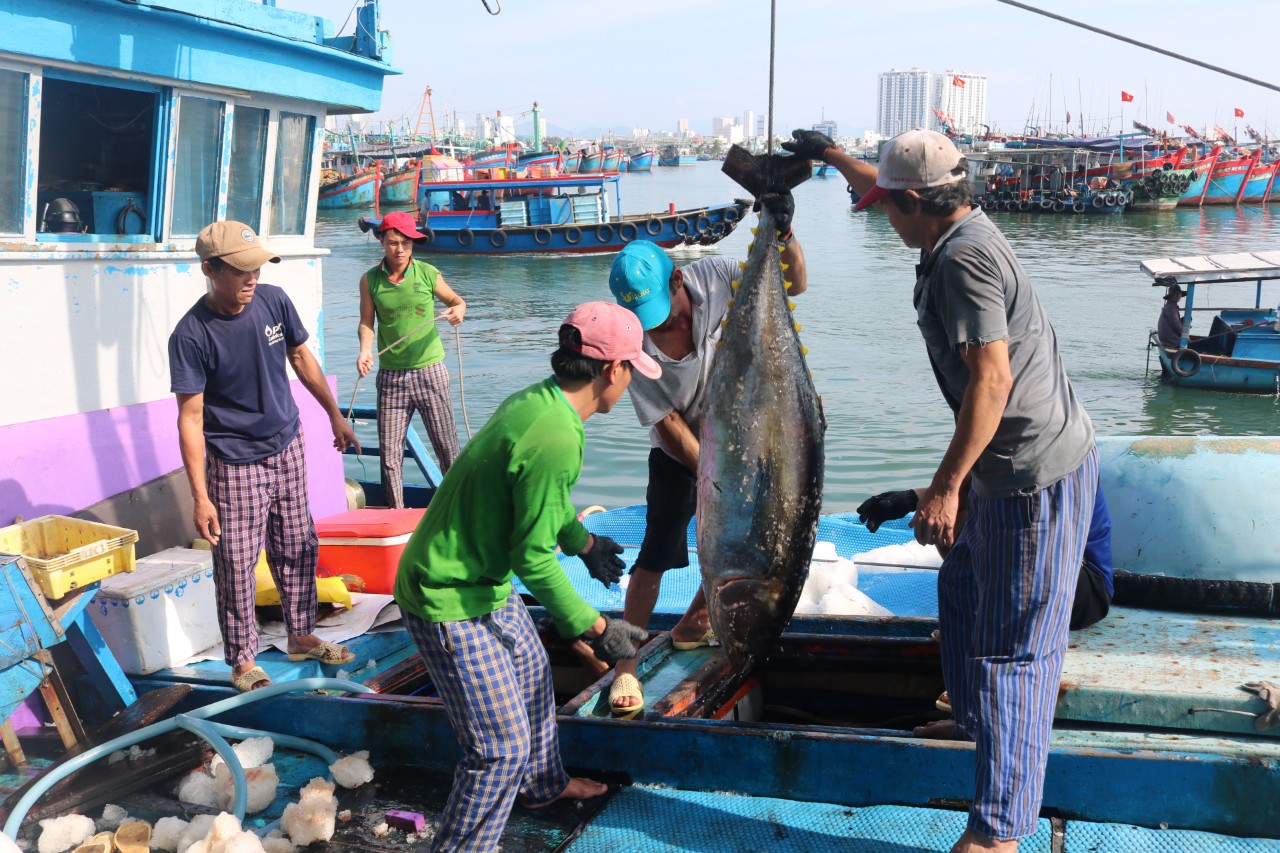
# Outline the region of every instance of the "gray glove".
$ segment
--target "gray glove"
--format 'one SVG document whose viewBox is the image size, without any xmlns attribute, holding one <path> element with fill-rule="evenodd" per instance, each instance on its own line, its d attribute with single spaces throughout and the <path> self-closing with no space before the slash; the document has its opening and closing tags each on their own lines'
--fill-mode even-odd
<svg viewBox="0 0 1280 853">
<path fill-rule="evenodd" d="M 864 501 L 857 509 L 860 521 L 864 522 L 869 532 L 875 533 L 885 521 L 902 518 L 917 508 L 918 498 L 914 490 L 905 490 L 880 493 Z"/>
<path fill-rule="evenodd" d="M 1255 694 L 1270 706 L 1270 710 L 1257 715 L 1254 721 L 1255 729 L 1261 731 L 1280 726 L 1280 685 L 1270 682 L 1252 682 L 1242 685 L 1242 689 Z"/>
<path fill-rule="evenodd" d="M 593 543 L 590 549 L 580 556 L 591 576 L 607 587 L 619 581 L 625 568 L 625 563 L 619 556 L 625 549 L 609 536 L 593 535 Z"/>
<path fill-rule="evenodd" d="M 804 158 L 812 160 L 823 161 L 823 155 L 828 148 L 835 146 L 835 142 L 828 136 L 818 131 L 798 129 L 792 131 L 793 140 L 780 143 L 782 148 Z"/>
<path fill-rule="evenodd" d="M 606 623 L 603 632 L 596 638 L 586 640 L 596 657 L 610 666 L 616 664 L 618 660 L 634 658 L 637 652 L 636 644 L 648 640 L 648 631 L 623 620 L 604 617 Z"/>
</svg>

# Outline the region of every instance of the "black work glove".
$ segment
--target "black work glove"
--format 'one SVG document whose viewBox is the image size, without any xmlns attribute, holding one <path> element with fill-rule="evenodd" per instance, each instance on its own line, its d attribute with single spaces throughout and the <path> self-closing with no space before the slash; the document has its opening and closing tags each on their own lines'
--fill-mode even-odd
<svg viewBox="0 0 1280 853">
<path fill-rule="evenodd" d="M 869 532 L 875 533 L 885 521 L 902 518 L 917 508 L 918 498 L 914 490 L 905 490 L 880 493 L 864 501 L 857 509 L 860 521 L 864 522 Z"/>
<path fill-rule="evenodd" d="M 1280 684 L 1265 682 L 1251 682 L 1243 685 L 1242 689 L 1255 694 L 1270 706 L 1270 710 L 1257 715 L 1254 721 L 1255 729 L 1261 731 L 1280 726 Z"/>
<path fill-rule="evenodd" d="M 793 140 L 780 143 L 782 148 L 804 158 L 821 161 L 827 148 L 834 147 L 836 143 L 828 136 L 818 131 L 798 129 L 792 131 Z"/>
<path fill-rule="evenodd" d="M 625 568 L 625 563 L 619 556 L 625 549 L 609 536 L 594 535 L 592 547 L 585 553 L 580 555 L 591 576 L 607 587 L 619 581 Z"/>
<path fill-rule="evenodd" d="M 789 189 L 781 192 L 765 192 L 755 202 L 753 210 L 758 212 L 762 207 L 770 213 L 773 218 L 777 232 L 784 238 L 789 237 L 791 230 L 791 224 L 794 212 L 794 199 Z"/>
<path fill-rule="evenodd" d="M 648 639 L 648 631 L 623 620 L 604 617 L 606 623 L 603 632 L 596 638 L 586 640 L 596 657 L 610 666 L 616 664 L 618 660 L 634 658 L 637 652 L 636 643 L 642 643 Z"/>
</svg>

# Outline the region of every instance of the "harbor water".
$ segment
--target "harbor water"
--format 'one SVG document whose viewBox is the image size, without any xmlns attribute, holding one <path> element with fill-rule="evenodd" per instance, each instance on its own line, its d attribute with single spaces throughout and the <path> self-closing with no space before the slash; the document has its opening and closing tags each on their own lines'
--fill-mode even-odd
<svg viewBox="0 0 1280 853">
<path fill-rule="evenodd" d="M 1102 435 L 1273 435 L 1280 431 L 1280 398 L 1274 395 L 1235 395 L 1163 386 L 1145 345 L 1162 306 L 1163 291 L 1138 269 L 1140 260 L 1183 255 L 1273 250 L 1280 239 L 1280 207 L 1256 205 L 1111 215 L 990 214 L 1016 250 L 1049 314 L 1076 392 Z M 795 233 L 805 249 L 810 290 L 795 300 L 797 321 L 827 418 L 824 511 L 849 511 L 874 492 L 926 484 L 952 435 L 953 419 L 936 387 L 916 325 L 911 299 L 917 254 L 904 246 L 881 213 L 854 213 L 842 178 L 814 178 L 796 189 Z M 612 256 L 453 256 L 421 254 L 468 303 L 460 335 L 466 413 L 474 432 L 507 395 L 546 376 L 559 322 L 577 303 L 611 299 L 606 282 Z M 338 376 L 339 402 L 346 410 L 356 381 L 358 277 L 381 259 L 380 245 L 356 226 L 356 214 L 320 211 L 316 242 L 333 252 L 324 262 L 325 370 Z M 648 440 L 626 399 L 612 412 L 587 421 L 584 471 L 574 494 L 575 505 L 611 508 L 644 501 Z M 621 176 L 622 212 L 632 214 L 722 202 L 746 195 L 711 162 Z M 674 249 L 676 265 L 717 253 L 744 260 L 754 214 L 716 246 Z M 1255 288 L 1200 287 L 1196 307 L 1253 306 Z M 441 322 L 460 436 L 467 438 L 453 331 Z M 347 459 L 348 476 L 377 477 L 377 462 Z M 359 384 L 357 403 L 375 405 L 373 373 Z M 1197 314 L 1192 331 L 1207 331 L 1211 314 Z M 359 426 L 362 441 L 376 441 L 372 425 Z M 1264 306 L 1280 292 L 1263 287 Z"/>
</svg>

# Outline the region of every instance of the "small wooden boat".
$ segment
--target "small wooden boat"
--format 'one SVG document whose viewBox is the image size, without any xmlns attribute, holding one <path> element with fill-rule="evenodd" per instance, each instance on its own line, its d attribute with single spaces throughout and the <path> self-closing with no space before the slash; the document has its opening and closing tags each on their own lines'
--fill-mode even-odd
<svg viewBox="0 0 1280 853">
<path fill-rule="evenodd" d="M 1222 391 L 1273 394 L 1280 393 L 1280 334 L 1276 309 L 1262 306 L 1262 282 L 1280 279 L 1280 251 L 1236 254 L 1155 259 L 1142 262 L 1141 267 L 1157 287 L 1180 286 L 1186 293 L 1183 320 L 1183 336 L 1177 349 L 1169 350 L 1160 345 L 1153 331 L 1149 337 L 1149 347 L 1155 350 L 1162 366 L 1165 381 L 1180 386 Z M 1195 310 L 1195 297 L 1197 284 L 1256 284 L 1254 307 L 1248 308 L 1200 308 L 1214 313 L 1207 335 L 1189 335 Z"/>
<path fill-rule="evenodd" d="M 422 183 L 419 193 L 419 229 L 427 236 L 419 245 L 423 251 L 458 254 L 593 254 L 618 252 L 632 240 L 647 240 L 668 248 L 688 244 L 711 245 L 731 233 L 751 206 L 746 200 L 682 210 L 628 215 L 620 214 L 619 174 L 580 174 L 550 178 L 525 178 L 513 177 Z M 366 218 L 359 223 L 365 232 L 375 227 L 378 219 Z"/>
</svg>

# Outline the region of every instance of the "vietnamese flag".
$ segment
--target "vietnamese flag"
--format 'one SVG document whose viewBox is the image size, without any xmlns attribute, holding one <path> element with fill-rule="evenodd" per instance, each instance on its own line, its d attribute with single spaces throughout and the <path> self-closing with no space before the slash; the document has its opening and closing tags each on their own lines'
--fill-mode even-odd
<svg viewBox="0 0 1280 853">
<path fill-rule="evenodd" d="M 1234 113 L 1235 117 L 1240 118 L 1244 118 L 1245 114 L 1243 110 L 1239 108 L 1235 108 Z"/>
<path fill-rule="evenodd" d="M 962 78 L 958 76 L 953 76 L 952 81 L 952 85 L 957 87 L 964 88 L 967 82 Z"/>
<path fill-rule="evenodd" d="M 1122 102 L 1131 102 L 1134 100 L 1134 96 L 1131 94 L 1122 90 L 1121 94 L 1121 98 Z"/>
</svg>

